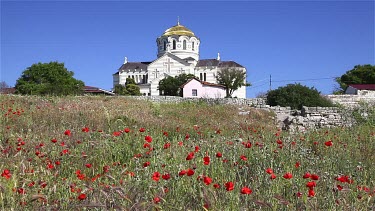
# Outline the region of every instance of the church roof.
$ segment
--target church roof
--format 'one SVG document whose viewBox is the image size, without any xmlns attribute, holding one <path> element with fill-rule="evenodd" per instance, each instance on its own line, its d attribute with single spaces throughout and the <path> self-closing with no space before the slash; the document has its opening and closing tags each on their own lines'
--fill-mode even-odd
<svg viewBox="0 0 375 211">
<path fill-rule="evenodd" d="M 147 66 L 152 62 L 128 62 L 124 64 L 118 69 L 120 71 L 125 70 L 123 71 L 128 70 L 133 70 L 138 69 L 147 70 Z M 114 74 L 118 74 L 118 72 L 117 72 Z"/>
<path fill-rule="evenodd" d="M 218 66 L 216 67 L 243 67 L 243 66 L 233 61 L 220 61 L 216 59 L 202 59 L 204 60 L 199 60 L 196 66 L 197 67 Z"/>
<path fill-rule="evenodd" d="M 164 32 L 162 36 L 181 35 L 180 36 L 189 36 L 191 37 L 196 35 L 189 29 L 182 25 L 178 24 L 168 29 Z"/>
<path fill-rule="evenodd" d="M 351 85 L 347 85 L 354 88 L 358 90 L 375 90 L 375 84 L 349 84 Z"/>
<path fill-rule="evenodd" d="M 204 81 L 202 81 L 196 78 L 192 78 L 190 79 L 179 87 L 182 88 L 183 88 L 189 83 L 193 80 L 195 80 L 199 82 L 203 85 L 215 87 L 225 88 L 226 87 L 220 84 L 217 84 L 211 83 Z"/>
</svg>

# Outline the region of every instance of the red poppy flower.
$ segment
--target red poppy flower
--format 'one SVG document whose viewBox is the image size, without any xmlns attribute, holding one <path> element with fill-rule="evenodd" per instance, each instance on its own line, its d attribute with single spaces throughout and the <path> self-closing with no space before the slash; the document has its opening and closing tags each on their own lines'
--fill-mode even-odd
<svg viewBox="0 0 375 211">
<path fill-rule="evenodd" d="M 121 132 L 119 131 L 115 131 L 114 133 L 113 131 L 113 136 L 117 136 L 116 137 L 121 135 Z"/>
<path fill-rule="evenodd" d="M 159 181 L 160 177 L 160 173 L 158 172 L 154 172 L 152 176 L 152 179 L 155 181 Z"/>
<path fill-rule="evenodd" d="M 150 164 L 150 162 L 148 161 L 144 163 L 143 166 L 144 167 L 148 167 Z"/>
<path fill-rule="evenodd" d="M 333 144 L 331 140 L 328 141 L 324 143 L 326 144 L 324 145 L 328 146 L 332 146 Z"/>
<path fill-rule="evenodd" d="M 141 128 L 140 127 L 139 132 L 145 132 L 145 128 Z"/>
<path fill-rule="evenodd" d="M 89 128 L 88 127 L 84 127 L 83 129 L 82 127 L 82 132 L 87 132 L 85 133 L 89 132 Z"/>
<path fill-rule="evenodd" d="M 310 178 L 313 180 L 319 180 L 319 176 L 315 174 L 312 174 Z"/>
<path fill-rule="evenodd" d="M 45 182 L 41 182 L 40 186 L 41 188 L 45 188 L 47 185 L 47 183 Z"/>
<path fill-rule="evenodd" d="M 153 142 L 152 141 L 152 137 L 148 135 L 146 136 L 145 137 L 145 141 L 147 141 L 149 143 Z"/>
<path fill-rule="evenodd" d="M 9 170 L 7 169 L 5 169 L 1 175 L 3 177 L 7 179 L 9 179 L 11 176 L 11 174 Z"/>
<path fill-rule="evenodd" d="M 298 198 L 302 196 L 303 194 L 301 192 L 297 192 L 296 195 Z"/>
<path fill-rule="evenodd" d="M 54 167 L 54 165 L 50 163 L 47 165 L 48 170 L 49 169 L 53 169 Z"/>
<path fill-rule="evenodd" d="M 129 128 L 125 128 L 124 131 L 125 133 L 129 133 L 130 131 L 130 129 Z"/>
<path fill-rule="evenodd" d="M 343 188 L 343 186 L 339 185 L 337 185 L 337 188 L 340 192 Z"/>
<path fill-rule="evenodd" d="M 199 146 L 195 146 L 195 152 L 197 152 L 201 149 L 200 148 Z"/>
<path fill-rule="evenodd" d="M 106 165 L 107 166 L 103 166 L 103 172 L 105 173 L 109 172 L 110 166 Z"/>
<path fill-rule="evenodd" d="M 307 183 L 306 186 L 307 187 L 310 189 L 314 189 L 312 188 L 316 187 L 316 183 L 313 181 L 311 181 Z"/>
<path fill-rule="evenodd" d="M 70 130 L 66 130 L 64 133 L 64 135 L 71 136 L 71 131 Z"/>
<path fill-rule="evenodd" d="M 203 182 L 207 185 L 211 184 L 212 182 L 212 178 L 205 176 L 203 178 Z"/>
<path fill-rule="evenodd" d="M 163 173 L 162 178 L 165 180 L 169 180 L 170 178 L 170 174 L 168 173 L 164 174 Z"/>
<path fill-rule="evenodd" d="M 216 183 L 216 184 L 213 185 L 213 187 L 217 189 L 220 188 L 220 185 Z"/>
<path fill-rule="evenodd" d="M 251 194 L 252 192 L 252 190 L 246 186 L 242 188 L 241 191 L 242 194 Z"/>
<path fill-rule="evenodd" d="M 195 172 L 193 172 L 195 171 L 189 168 L 187 171 L 187 176 L 191 176 L 194 175 Z"/>
<path fill-rule="evenodd" d="M 222 157 L 222 153 L 221 152 L 217 152 L 216 155 L 216 157 L 221 158 Z"/>
<path fill-rule="evenodd" d="M 308 172 L 306 172 L 303 176 L 304 179 L 310 178 L 311 176 L 312 175 Z"/>
<path fill-rule="evenodd" d="M 240 159 L 246 161 L 247 159 L 248 158 L 244 155 L 242 155 L 241 154 Z"/>
<path fill-rule="evenodd" d="M 282 176 L 286 179 L 290 179 L 293 178 L 293 175 L 289 172 L 288 172 Z"/>
<path fill-rule="evenodd" d="M 296 162 L 295 167 L 298 168 L 300 167 L 300 163 L 298 162 Z"/>
<path fill-rule="evenodd" d="M 188 172 L 186 170 L 182 170 L 179 172 L 179 176 L 182 176 L 186 174 Z"/>
<path fill-rule="evenodd" d="M 88 168 L 91 168 L 92 166 L 92 164 L 88 164 L 90 163 L 84 165 Z"/>
<path fill-rule="evenodd" d="M 353 180 L 349 180 L 349 176 L 348 176 L 342 175 L 344 176 L 340 176 L 336 178 L 336 180 L 341 182 L 344 183 L 345 183 L 345 182 L 350 184 L 353 183 Z"/>
<path fill-rule="evenodd" d="M 276 178 L 276 175 L 272 173 L 270 177 L 271 180 L 272 178 L 272 180 Z"/>
<path fill-rule="evenodd" d="M 56 139 L 52 139 L 51 141 L 52 143 L 56 143 L 58 141 Z"/>
<path fill-rule="evenodd" d="M 35 184 L 34 180 L 32 183 L 31 181 L 28 185 L 29 187 L 33 187 Z"/>
<path fill-rule="evenodd" d="M 25 189 L 21 188 L 20 188 L 16 191 L 20 194 L 25 194 L 26 193 Z"/>
<path fill-rule="evenodd" d="M 279 144 L 279 145 L 283 143 L 282 140 L 278 139 L 277 140 L 277 144 Z"/>
<path fill-rule="evenodd" d="M 82 200 L 86 199 L 86 194 L 82 193 L 78 196 L 79 201 L 80 200 Z"/>
<path fill-rule="evenodd" d="M 154 197 L 153 202 L 156 204 L 160 203 L 161 199 L 158 197 Z"/>
<path fill-rule="evenodd" d="M 315 191 L 313 189 L 309 189 L 308 193 L 308 197 L 314 197 L 315 195 Z"/>
<path fill-rule="evenodd" d="M 244 147 L 247 148 L 251 148 L 252 145 L 250 141 L 249 141 L 245 143 L 244 142 Z"/>
<path fill-rule="evenodd" d="M 169 142 L 164 144 L 164 149 L 166 149 L 170 148 L 171 144 Z"/>
<path fill-rule="evenodd" d="M 187 155 L 186 160 L 192 160 L 194 157 L 194 152 L 191 152 Z"/>
<path fill-rule="evenodd" d="M 210 158 L 207 156 L 203 158 L 204 164 L 205 165 L 209 165 L 210 161 Z"/>
<path fill-rule="evenodd" d="M 267 168 L 266 171 L 266 173 L 271 174 L 273 174 L 273 170 L 271 168 Z"/>
<path fill-rule="evenodd" d="M 234 188 L 234 183 L 232 182 L 229 182 L 225 183 L 226 190 L 228 191 L 232 191 Z"/>
</svg>

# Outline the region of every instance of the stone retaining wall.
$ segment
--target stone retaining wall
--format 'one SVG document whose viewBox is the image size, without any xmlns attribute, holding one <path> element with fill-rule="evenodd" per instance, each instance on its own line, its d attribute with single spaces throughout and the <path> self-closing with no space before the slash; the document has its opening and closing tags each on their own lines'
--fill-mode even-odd
<svg viewBox="0 0 375 211">
<path fill-rule="evenodd" d="M 375 104 L 375 98 L 368 98 L 352 95 L 329 95 L 328 97 L 334 102 L 343 105 L 342 107 L 303 107 L 302 110 L 295 110 L 288 107 L 272 106 L 266 105 L 266 100 L 263 98 L 251 98 L 247 99 L 233 98 L 222 98 L 218 99 L 208 98 L 186 98 L 170 96 L 144 96 L 130 97 L 135 99 L 151 101 L 152 102 L 172 103 L 187 102 L 205 102 L 211 104 L 226 104 L 244 106 L 248 106 L 273 112 L 276 114 L 276 122 L 282 129 L 294 131 L 298 130 L 303 131 L 309 129 L 313 129 L 327 127 L 333 127 L 350 126 L 356 123 L 355 122 L 351 115 L 353 109 L 359 106 L 359 102 L 365 102 L 371 104 Z"/>
</svg>

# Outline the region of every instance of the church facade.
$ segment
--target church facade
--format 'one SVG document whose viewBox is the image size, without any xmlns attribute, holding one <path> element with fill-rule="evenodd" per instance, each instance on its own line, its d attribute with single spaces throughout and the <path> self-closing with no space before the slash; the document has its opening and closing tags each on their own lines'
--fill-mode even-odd
<svg viewBox="0 0 375 211">
<path fill-rule="evenodd" d="M 181 25 L 178 20 L 178 24 L 166 30 L 161 36 L 156 39 L 157 47 L 157 57 L 154 61 L 142 62 L 128 62 L 126 56 L 123 64 L 120 67 L 117 72 L 113 74 L 113 84 L 114 86 L 118 84 L 125 85 L 126 78 L 133 78 L 140 88 L 142 95 L 153 96 L 163 95 L 158 89 L 159 81 L 169 76 L 174 77 L 180 74 L 193 74 L 201 81 L 211 83 L 217 83 L 216 78 L 217 71 L 223 68 L 234 68 L 246 72 L 246 68 L 239 64 L 233 61 L 221 61 L 219 53 L 216 59 L 199 59 L 200 40 L 191 30 Z M 233 93 L 232 97 L 242 98 L 246 98 L 246 87 L 243 86 Z"/>
</svg>

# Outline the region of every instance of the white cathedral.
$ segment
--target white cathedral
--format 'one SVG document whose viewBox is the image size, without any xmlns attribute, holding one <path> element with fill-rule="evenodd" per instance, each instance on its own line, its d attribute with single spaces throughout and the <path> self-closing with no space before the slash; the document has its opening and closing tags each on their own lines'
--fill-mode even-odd
<svg viewBox="0 0 375 211">
<path fill-rule="evenodd" d="M 158 89 L 159 81 L 169 76 L 174 77 L 182 73 L 195 75 L 201 81 L 215 84 L 217 71 L 223 68 L 235 68 L 246 72 L 246 68 L 239 64 L 233 61 L 222 61 L 221 62 L 219 52 L 216 59 L 199 59 L 199 55 L 200 39 L 189 29 L 180 24 L 178 20 L 178 24 L 166 30 L 161 36 L 156 39 L 157 47 L 157 60 L 146 62 L 129 62 L 126 56 L 124 62 L 115 74 L 113 74 L 113 82 L 114 86 L 118 84 L 125 85 L 126 78 L 133 78 L 139 87 L 142 95 L 154 96 L 163 95 Z M 246 87 L 243 86 L 233 93 L 232 97 L 242 98 L 246 98 Z"/>
</svg>

